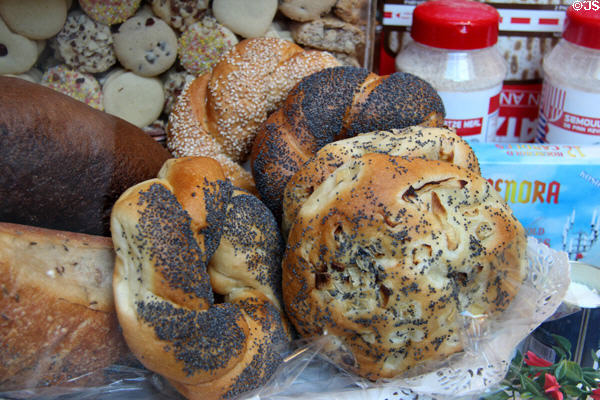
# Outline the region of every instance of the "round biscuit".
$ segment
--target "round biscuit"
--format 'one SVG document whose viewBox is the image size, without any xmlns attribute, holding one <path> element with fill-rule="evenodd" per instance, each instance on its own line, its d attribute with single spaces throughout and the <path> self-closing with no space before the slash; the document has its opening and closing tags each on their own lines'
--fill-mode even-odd
<svg viewBox="0 0 600 400">
<path fill-rule="evenodd" d="M 42 1 L 34 0 L 0 0 L 0 16 L 6 23 L 12 31 L 31 39 L 47 39 L 57 34 L 61 29 L 67 17 L 67 2 L 64 0 L 46 0 Z"/>
<path fill-rule="evenodd" d="M 177 36 L 171 27 L 165 22 L 159 18 L 139 16 L 128 19 L 113 33 L 115 55 L 122 66 L 141 76 L 149 77 L 159 75 L 166 71 L 175 63 L 177 56 Z"/>
<path fill-rule="evenodd" d="M 34 65 L 38 58 L 39 54 L 39 50 L 38 43 L 24 36 L 12 32 L 0 17 L 0 75 L 11 74 L 19 74 L 27 71 Z"/>
<path fill-rule="evenodd" d="M 118 70 L 109 75 L 103 85 L 104 99 L 104 107 L 106 112 L 121 118 L 141 128 L 150 125 L 159 118 L 163 108 L 164 102 L 164 94 L 162 82 L 158 78 L 148 77 L 143 77 L 128 71 Z"/>
<path fill-rule="evenodd" d="M 103 110 L 102 95 L 102 89 L 99 82 L 93 75 L 85 73 L 72 69 L 65 65 L 58 65 L 48 69 L 43 75 L 41 79 L 41 84 L 83 102 L 96 109 Z"/>
</svg>

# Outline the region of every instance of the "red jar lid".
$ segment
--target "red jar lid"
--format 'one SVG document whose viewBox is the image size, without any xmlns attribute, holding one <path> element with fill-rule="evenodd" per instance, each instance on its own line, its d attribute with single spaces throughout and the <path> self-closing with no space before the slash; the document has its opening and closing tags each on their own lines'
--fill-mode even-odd
<svg viewBox="0 0 600 400">
<path fill-rule="evenodd" d="M 416 6 L 413 12 L 411 32 L 411 36 L 415 41 L 429 46 L 446 49 L 467 50 L 478 49 L 492 46 L 498 41 L 499 14 L 493 6 L 473 0 L 429 0 Z"/>
<path fill-rule="evenodd" d="M 575 1 L 567 10 L 564 24 L 563 37 L 568 41 L 586 47 L 596 49 L 600 49 L 600 0 L 594 0 L 590 1 Z"/>
</svg>

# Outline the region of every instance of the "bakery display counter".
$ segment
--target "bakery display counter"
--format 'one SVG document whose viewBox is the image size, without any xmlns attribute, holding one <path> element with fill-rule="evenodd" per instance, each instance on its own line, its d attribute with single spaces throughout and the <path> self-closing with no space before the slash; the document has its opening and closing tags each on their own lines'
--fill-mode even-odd
<svg viewBox="0 0 600 400">
<path fill-rule="evenodd" d="M 582 353 L 598 347 L 596 331 L 598 233 L 597 198 L 600 157 L 597 146 L 553 145 L 511 142 L 477 143 L 448 124 L 443 97 L 430 81 L 410 72 L 378 71 L 376 33 L 389 17 L 375 0 L 106 0 L 0 0 L 0 397 L 14 399 L 237 399 L 241 400 L 326 399 L 474 399 L 499 393 L 516 354 L 551 347 L 552 324 L 562 325 L 581 317 L 576 333 L 567 335 L 582 367 L 591 362 Z"/>
</svg>

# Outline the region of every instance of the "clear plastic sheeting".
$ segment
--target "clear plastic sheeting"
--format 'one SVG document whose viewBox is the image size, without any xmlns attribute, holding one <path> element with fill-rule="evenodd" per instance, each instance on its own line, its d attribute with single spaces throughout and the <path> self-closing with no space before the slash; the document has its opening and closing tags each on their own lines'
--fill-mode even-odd
<svg viewBox="0 0 600 400">
<path fill-rule="evenodd" d="M 509 308 L 498 318 L 491 320 L 465 315 L 464 350 L 439 363 L 425 365 L 410 376 L 375 382 L 358 377 L 338 367 L 332 360 L 341 355 L 327 352 L 333 339 L 325 336 L 310 340 L 299 340 L 294 345 L 294 351 L 290 353 L 270 381 L 257 391 L 243 395 L 240 400 L 342 399 L 347 400 L 477 399 L 482 393 L 493 391 L 505 375 L 518 345 L 541 323 L 552 316 L 562 302 L 570 283 L 570 265 L 566 253 L 554 250 L 530 237 L 527 248 L 529 265 L 528 274 L 520 290 Z M 0 398 L 15 399 L 176 399 L 182 398 L 165 380 L 141 367 L 116 365 L 106 370 L 98 372 L 108 384 L 95 387 L 78 387 L 76 380 L 63 387 L 48 388 L 0 393 Z"/>
</svg>

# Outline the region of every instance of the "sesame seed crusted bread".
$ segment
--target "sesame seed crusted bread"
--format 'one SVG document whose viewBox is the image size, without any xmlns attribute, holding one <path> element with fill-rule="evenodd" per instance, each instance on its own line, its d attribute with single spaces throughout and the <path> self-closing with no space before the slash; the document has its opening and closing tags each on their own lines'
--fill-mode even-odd
<svg viewBox="0 0 600 400">
<path fill-rule="evenodd" d="M 456 134 L 454 130 L 443 128 L 413 126 L 400 130 L 378 131 L 361 134 L 354 137 L 329 143 L 320 149 L 290 180 L 286 186 L 283 197 L 283 208 L 282 231 L 285 238 L 300 208 L 310 195 L 335 169 L 351 159 L 356 158 L 368 153 L 382 153 L 394 156 L 417 157 L 448 162 L 464 167 L 475 173 L 480 173 L 478 160 L 468 143 Z"/>
<path fill-rule="evenodd" d="M 288 182 L 304 163 L 326 144 L 362 133 L 380 130 L 399 129 L 414 125 L 443 127 L 444 107 L 438 94 L 428 83 L 413 75 L 405 73 L 397 73 L 387 76 L 379 76 L 362 68 L 345 66 L 326 69 L 306 77 L 293 89 L 281 107 L 271 114 L 258 133 L 253 145 L 250 162 L 254 180 L 260 197 L 277 218 L 281 219 L 283 191 Z"/>
<path fill-rule="evenodd" d="M 147 368 L 165 377 L 181 394 L 190 399 L 210 399 L 231 398 L 262 385 L 270 378 L 282 360 L 282 353 L 289 340 L 289 327 L 282 313 L 280 264 L 283 251 L 283 242 L 272 214 L 256 197 L 231 185 L 217 162 L 209 157 L 184 157 L 167 160 L 157 177 L 133 186 L 122 195 L 113 208 L 111 229 L 116 251 L 116 258 L 113 285 L 117 313 L 124 337 L 132 352 Z M 217 301 L 216 296 L 222 296 L 223 301 Z"/>
<path fill-rule="evenodd" d="M 303 337 L 328 334 L 340 347 L 339 352 L 331 349 L 331 357 L 342 366 L 368 379 L 393 378 L 417 368 L 433 368 L 449 356 L 463 350 L 466 332 L 464 316 L 473 316 L 479 320 L 491 320 L 506 309 L 518 291 L 526 273 L 526 237 L 523 228 L 504 201 L 485 179 L 467 169 L 448 162 L 370 153 L 344 163 L 319 185 L 302 206 L 292 226 L 282 265 L 284 303 L 290 320 Z"/>
<path fill-rule="evenodd" d="M 209 73 L 201 75 L 184 89 L 169 116 L 167 146 L 175 157 L 200 155 L 213 157 L 217 154 L 221 154 L 235 162 L 241 162 L 246 159 L 260 125 L 267 119 L 268 114 L 279 106 L 293 86 L 304 77 L 321 69 L 339 65 L 338 61 L 329 53 L 317 51 L 307 51 L 288 41 L 272 37 L 248 39 L 241 41 L 227 52 Z M 244 179 L 251 178 L 250 174 L 242 176 Z M 237 185 L 252 191 L 249 186 Z"/>
</svg>

